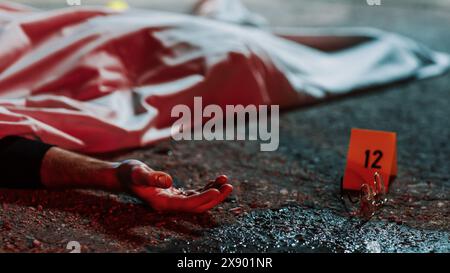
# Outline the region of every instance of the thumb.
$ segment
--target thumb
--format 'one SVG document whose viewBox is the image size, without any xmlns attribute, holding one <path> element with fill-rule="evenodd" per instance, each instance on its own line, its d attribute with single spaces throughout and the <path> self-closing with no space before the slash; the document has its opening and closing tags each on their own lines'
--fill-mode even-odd
<svg viewBox="0 0 450 273">
<path fill-rule="evenodd" d="M 159 171 L 155 171 L 145 166 L 135 166 L 132 171 L 133 184 L 136 184 L 146 186 L 162 188 L 169 188 L 173 185 L 173 181 L 170 175 L 164 172 Z"/>
</svg>

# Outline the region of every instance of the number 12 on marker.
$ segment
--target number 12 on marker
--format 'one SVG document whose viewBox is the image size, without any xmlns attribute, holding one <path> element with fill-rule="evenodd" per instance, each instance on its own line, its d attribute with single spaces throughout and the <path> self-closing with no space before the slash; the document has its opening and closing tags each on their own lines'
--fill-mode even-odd
<svg viewBox="0 0 450 273">
<path fill-rule="evenodd" d="M 379 131 L 353 128 L 351 131 L 350 142 L 347 157 L 347 162 L 344 176 L 343 187 L 347 190 L 360 190 L 362 183 L 373 183 L 373 176 L 375 171 L 379 172 L 382 176 L 385 183 L 386 190 L 388 189 L 389 179 L 397 174 L 397 162 L 396 139 L 396 134 L 392 132 Z"/>
<path fill-rule="evenodd" d="M 370 168 L 377 169 L 381 169 L 381 166 L 377 164 L 380 161 L 383 154 L 382 151 L 378 150 L 376 150 L 373 152 L 373 156 L 377 157 L 376 158 L 370 166 Z M 365 162 L 364 166 L 365 168 L 369 168 L 369 162 L 371 154 L 371 150 L 366 150 L 365 153 Z"/>
</svg>

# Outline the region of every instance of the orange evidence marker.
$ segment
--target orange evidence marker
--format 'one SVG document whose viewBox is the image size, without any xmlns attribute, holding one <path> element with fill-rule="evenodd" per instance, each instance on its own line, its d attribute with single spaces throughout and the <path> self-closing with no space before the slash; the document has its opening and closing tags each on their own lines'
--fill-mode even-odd
<svg viewBox="0 0 450 273">
<path fill-rule="evenodd" d="M 373 185 L 375 171 L 380 173 L 384 181 L 386 190 L 388 191 L 389 179 L 397 175 L 397 158 L 396 133 L 392 132 L 369 130 L 352 128 L 351 133 L 347 157 L 347 162 L 343 180 L 343 188 L 347 190 L 360 190 L 363 183 Z"/>
</svg>

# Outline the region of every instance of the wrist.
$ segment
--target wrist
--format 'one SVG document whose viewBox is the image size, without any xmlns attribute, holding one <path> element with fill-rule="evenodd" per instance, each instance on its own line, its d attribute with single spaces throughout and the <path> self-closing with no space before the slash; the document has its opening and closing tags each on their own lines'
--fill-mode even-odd
<svg viewBox="0 0 450 273">
<path fill-rule="evenodd" d="M 124 189 L 118 177 L 118 172 L 119 166 L 122 164 L 119 162 L 105 162 L 105 163 L 98 175 L 94 180 L 95 185 L 100 189 L 113 192 L 119 192 L 124 190 Z"/>
</svg>

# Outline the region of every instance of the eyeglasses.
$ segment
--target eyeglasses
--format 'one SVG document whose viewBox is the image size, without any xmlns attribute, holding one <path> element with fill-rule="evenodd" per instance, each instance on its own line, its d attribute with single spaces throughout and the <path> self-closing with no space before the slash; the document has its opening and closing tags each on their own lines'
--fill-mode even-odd
<svg viewBox="0 0 450 273">
<path fill-rule="evenodd" d="M 357 216 L 368 220 L 373 217 L 378 210 L 387 202 L 386 193 L 384 182 L 381 174 L 376 171 L 373 176 L 373 183 L 366 183 L 362 184 L 359 193 L 359 200 L 354 200 L 348 191 L 346 195 L 348 199 L 352 205 L 352 207 L 359 203 L 359 208 L 354 209 L 350 209 L 345 200 L 344 193 L 343 185 L 343 181 L 341 181 L 341 199 L 343 203 L 345 208 L 351 217 Z"/>
</svg>

